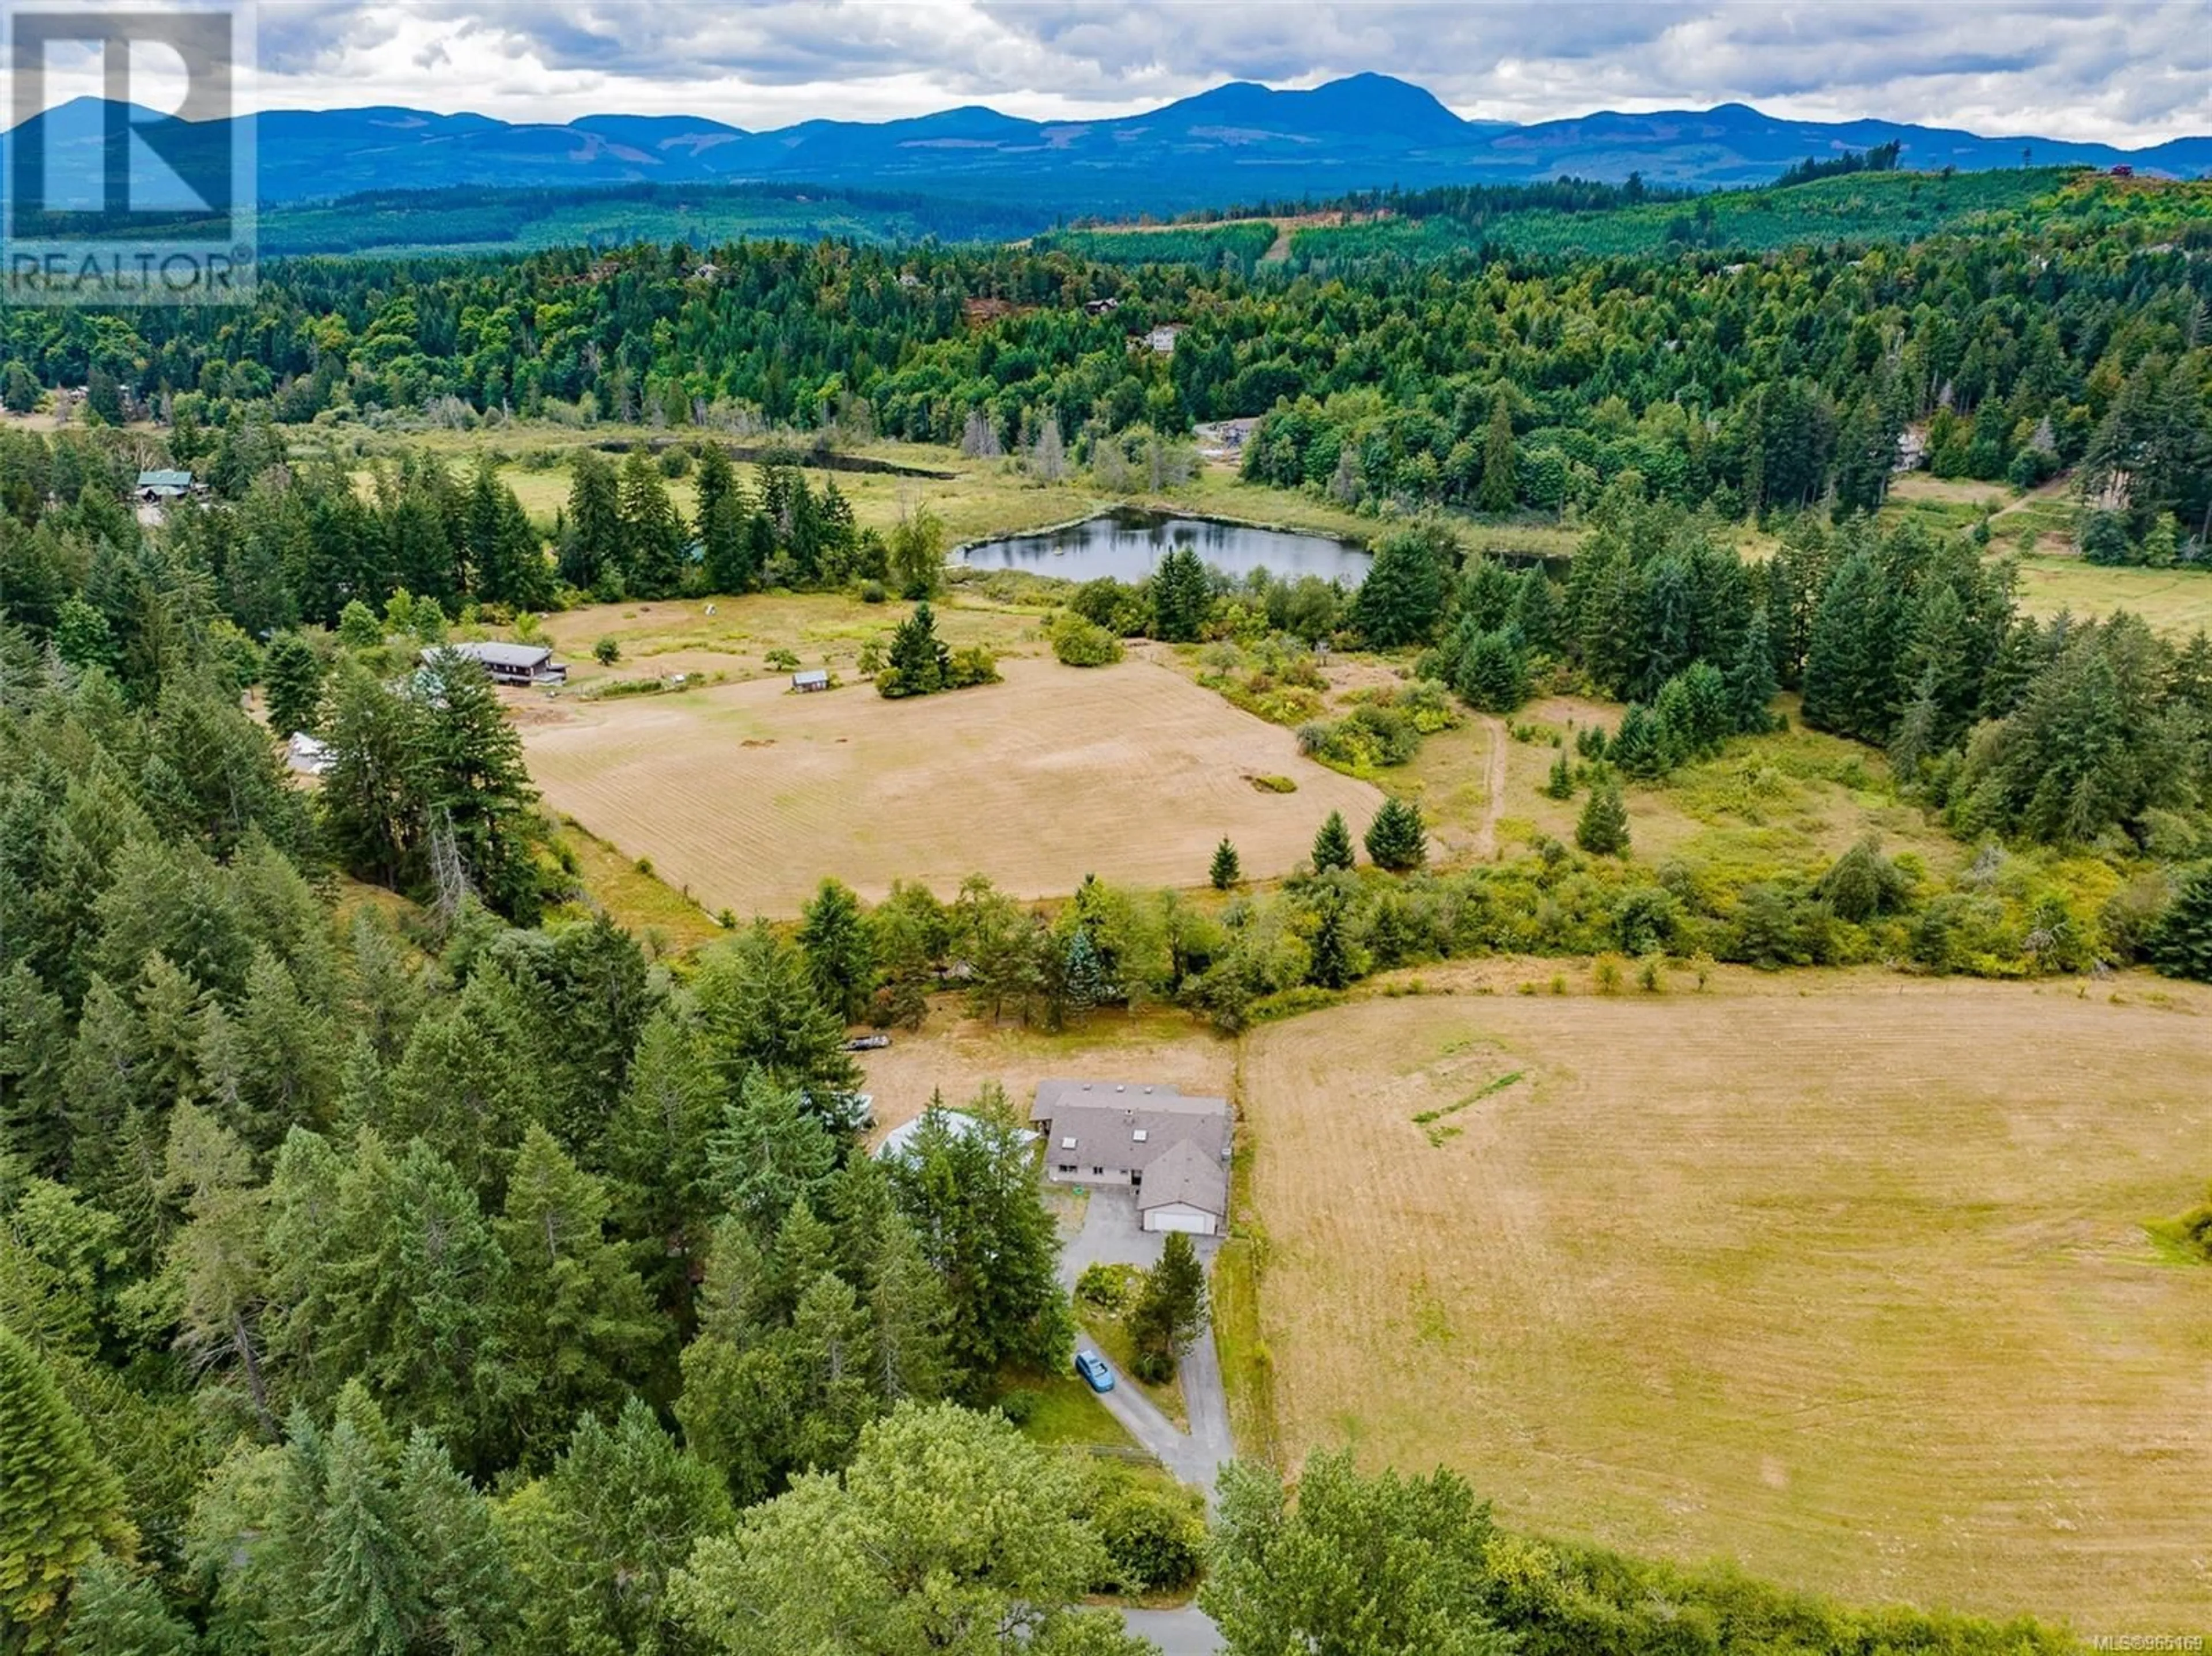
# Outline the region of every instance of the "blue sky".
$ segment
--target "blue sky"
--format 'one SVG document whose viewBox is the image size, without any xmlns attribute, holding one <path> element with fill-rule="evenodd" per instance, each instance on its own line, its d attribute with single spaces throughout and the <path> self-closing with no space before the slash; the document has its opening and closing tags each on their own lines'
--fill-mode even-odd
<svg viewBox="0 0 2212 1656">
<path fill-rule="evenodd" d="M 1318 0 L 725 0 L 704 5 L 666 0 L 262 0 L 259 104 L 290 107 L 389 103 L 553 120 L 609 111 L 701 113 L 757 130 L 817 117 L 877 119 L 975 102 L 1036 118 L 1071 119 L 1133 112 L 1234 77 L 1297 87 L 1365 70 L 1423 83 L 1461 114 L 1528 121 L 1608 108 L 1648 109 L 1739 100 L 1802 119 L 1870 116 L 2132 144 L 2212 130 L 2212 14 L 2207 4 L 1946 3 L 1693 3 L 1673 0 L 1619 3 L 1332 3 Z"/>
</svg>

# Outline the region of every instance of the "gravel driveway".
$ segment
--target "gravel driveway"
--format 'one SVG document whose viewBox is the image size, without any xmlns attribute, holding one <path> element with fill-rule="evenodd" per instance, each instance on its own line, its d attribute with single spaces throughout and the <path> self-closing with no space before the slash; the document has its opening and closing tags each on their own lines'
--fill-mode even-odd
<svg viewBox="0 0 2212 1656">
<path fill-rule="evenodd" d="M 1139 1443 L 1182 1480 L 1201 1489 L 1211 1504 L 1219 1469 L 1233 1454 L 1223 1379 L 1210 1324 L 1202 1329 L 1182 1362 L 1181 1376 L 1190 1432 L 1180 1431 L 1158 1408 L 1126 1381 L 1098 1398 Z M 1163 1234 L 1143 1231 L 1139 1220 L 1134 1192 L 1126 1187 L 1093 1186 L 1081 1229 L 1062 1244 L 1062 1282 L 1070 1289 L 1091 1264 L 1132 1264 L 1148 1268 L 1157 1262 L 1165 1240 Z M 1216 1238 L 1192 1237 L 1201 1266 L 1209 1266 L 1218 1245 Z"/>
</svg>

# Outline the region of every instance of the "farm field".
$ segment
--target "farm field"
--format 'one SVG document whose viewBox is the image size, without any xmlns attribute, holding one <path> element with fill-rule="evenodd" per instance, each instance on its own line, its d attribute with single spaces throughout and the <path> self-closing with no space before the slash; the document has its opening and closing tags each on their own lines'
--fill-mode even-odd
<svg viewBox="0 0 2212 1656">
<path fill-rule="evenodd" d="M 1849 1597 L 2068 1617 L 2085 1634 L 2212 1622 L 2200 1502 L 2212 1469 L 2212 1273 L 2162 1259 L 2142 1228 L 2200 1196 L 2212 1110 L 2206 1067 L 2212 991 L 2134 978 L 2089 987 L 1903 980 L 1872 973 L 1717 974 L 1707 994 L 1518 996 L 1519 980 L 1547 982 L 1558 963 L 1495 961 L 1423 974 L 1455 994 L 1366 999 L 1262 1028 L 1246 1040 L 1240 1074 L 1252 1162 L 1243 1204 L 1267 1235 L 1258 1307 L 1284 1446 L 1352 1444 L 1368 1465 L 1456 1465 L 1511 1526 L 1695 1561 L 1721 1556 L 1784 1581 Z"/>
<path fill-rule="evenodd" d="M 884 701 L 864 684 L 801 697 L 778 679 L 754 679 L 665 695 L 517 703 L 529 766 L 548 803 L 712 910 L 788 917 L 830 874 L 876 901 L 899 878 L 921 880 L 945 897 L 978 870 L 1021 898 L 1066 894 L 1087 873 L 1139 885 L 1197 885 L 1216 842 L 1225 833 L 1239 846 L 1248 878 L 1285 873 L 1308 852 L 1315 828 L 1332 808 L 1364 825 L 1382 800 L 1378 791 L 1303 758 L 1291 732 L 1249 717 L 1179 675 L 1139 658 L 1097 670 L 1069 669 L 1047 659 L 1005 660 L 1005 683 L 909 701 Z M 1253 776 L 1290 777 L 1297 789 L 1286 795 L 1255 786 Z"/>
<path fill-rule="evenodd" d="M 2212 568 L 2157 568 L 2099 566 L 2069 554 L 2020 557 L 2020 599 L 2025 610 L 2044 618 L 2068 610 L 2078 617 L 2103 616 L 2122 608 L 2140 616 L 2156 633 L 2181 640 L 2212 628 Z"/>
</svg>

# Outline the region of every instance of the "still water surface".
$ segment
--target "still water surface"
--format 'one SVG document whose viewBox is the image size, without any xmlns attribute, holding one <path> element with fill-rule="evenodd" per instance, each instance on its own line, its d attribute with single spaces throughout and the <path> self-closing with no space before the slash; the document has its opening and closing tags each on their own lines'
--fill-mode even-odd
<svg viewBox="0 0 2212 1656">
<path fill-rule="evenodd" d="M 1193 548 L 1206 564 L 1237 577 L 1260 567 L 1286 579 L 1310 573 L 1356 586 L 1370 562 L 1370 554 L 1358 546 L 1323 536 L 1265 529 L 1203 519 L 1118 509 L 1066 528 L 981 543 L 965 549 L 961 560 L 974 567 L 1016 569 L 1076 582 L 1109 576 L 1130 583 L 1147 576 L 1168 551 L 1179 545 Z"/>
</svg>

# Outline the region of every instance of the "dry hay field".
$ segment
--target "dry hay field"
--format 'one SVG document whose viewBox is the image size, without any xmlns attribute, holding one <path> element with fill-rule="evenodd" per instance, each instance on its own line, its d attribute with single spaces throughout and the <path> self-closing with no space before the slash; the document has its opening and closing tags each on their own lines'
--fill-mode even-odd
<svg viewBox="0 0 2212 1656">
<path fill-rule="evenodd" d="M 2130 979 L 2112 988 L 1906 980 L 1877 974 L 1800 974 L 1775 980 L 1723 970 L 1708 993 L 1482 995 L 1469 973 L 1452 995 L 1367 999 L 1263 1028 L 1246 1042 L 1241 1092 L 1255 1152 L 1243 1204 L 1267 1235 L 1260 1308 L 1285 1446 L 1353 1444 L 1368 1464 L 1459 1467 L 1513 1526 L 1693 1561 L 1727 1557 L 1765 1576 L 1851 1598 L 2069 1618 L 2084 1635 L 2212 1624 L 2212 1270 L 2160 1255 L 2142 1226 L 2190 1206 L 2212 1176 L 2212 992 Z"/>
<path fill-rule="evenodd" d="M 1249 716 L 1172 670 L 1135 658 L 1106 669 L 1077 670 L 1041 658 L 1002 661 L 1003 683 L 912 700 L 883 701 L 865 683 L 802 696 L 778 677 L 656 696 L 529 703 L 521 721 L 529 767 L 550 804 L 713 909 L 787 917 L 830 875 L 873 901 L 899 879 L 920 880 L 948 899 L 965 877 L 979 871 L 1024 899 L 1066 894 L 1090 872 L 1110 882 L 1188 887 L 1200 884 L 1219 837 L 1236 841 L 1248 879 L 1283 874 L 1308 852 L 1316 828 L 1333 808 L 1363 827 L 1382 800 L 1377 791 L 1300 756 L 1293 733 Z M 1297 789 L 1285 795 L 1255 787 L 1253 775 L 1290 777 Z"/>
</svg>

